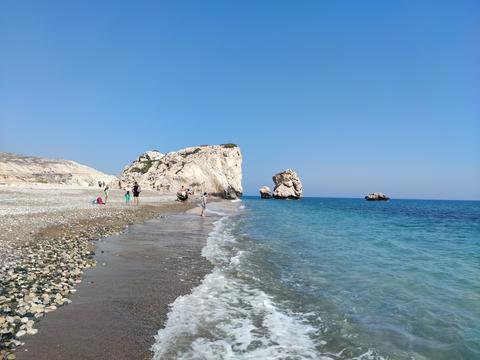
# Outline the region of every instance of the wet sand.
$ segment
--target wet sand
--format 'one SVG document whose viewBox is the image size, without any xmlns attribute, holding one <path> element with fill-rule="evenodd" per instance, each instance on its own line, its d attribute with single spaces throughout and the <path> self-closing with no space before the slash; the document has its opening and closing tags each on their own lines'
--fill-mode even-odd
<svg viewBox="0 0 480 360">
<path fill-rule="evenodd" d="M 38 324 L 39 334 L 25 338 L 25 345 L 15 352 L 17 359 L 147 359 L 152 357 L 150 350 L 154 337 L 166 318 L 170 304 L 179 296 L 189 293 L 211 269 L 211 264 L 200 255 L 216 217 L 212 216 L 202 219 L 194 212 L 185 213 L 176 213 L 163 216 L 140 225 L 131 225 L 124 234 L 108 237 L 97 242 L 96 256 L 97 266 L 85 272 L 82 283 L 77 287 L 77 291 L 71 298 L 73 302 L 50 314 Z"/>
</svg>

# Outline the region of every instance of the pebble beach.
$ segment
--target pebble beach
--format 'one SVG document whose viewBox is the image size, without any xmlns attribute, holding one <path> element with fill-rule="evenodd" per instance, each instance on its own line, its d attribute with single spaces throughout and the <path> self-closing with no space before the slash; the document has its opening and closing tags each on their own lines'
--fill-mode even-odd
<svg viewBox="0 0 480 360">
<path fill-rule="evenodd" d="M 99 195 L 103 196 L 101 189 L 80 187 L 6 187 L 0 187 L 0 271 L 0 359 L 16 359 L 16 350 L 23 345 L 26 338 L 37 333 L 37 323 L 47 317 L 50 312 L 70 303 L 77 286 L 82 282 L 85 270 L 96 265 L 95 254 L 96 250 L 95 241 L 108 236 L 121 233 L 130 224 L 141 223 L 165 213 L 184 209 L 186 205 L 173 202 L 175 197 L 146 192 L 142 192 L 140 206 L 126 205 L 121 190 L 111 190 L 108 205 L 92 205 L 92 200 Z"/>
</svg>

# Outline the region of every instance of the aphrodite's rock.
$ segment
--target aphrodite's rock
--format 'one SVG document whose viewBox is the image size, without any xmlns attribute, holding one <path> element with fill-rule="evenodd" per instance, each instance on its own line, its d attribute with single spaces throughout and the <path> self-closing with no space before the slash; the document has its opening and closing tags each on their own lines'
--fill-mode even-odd
<svg viewBox="0 0 480 360">
<path fill-rule="evenodd" d="M 48 159 L 39 157 L 27 156 L 2 152 L 0 155 L 0 183 L 5 183 L 9 185 L 22 185 L 30 183 L 36 184 L 63 185 L 98 186 L 99 182 L 109 183 L 118 179 L 114 176 L 105 174 L 92 168 L 70 160 L 56 159 Z"/>
<path fill-rule="evenodd" d="M 375 193 L 370 193 L 369 195 L 365 196 L 365 199 L 368 201 L 385 201 L 389 200 L 389 197 L 386 195 L 382 193 L 378 192 L 373 192 Z"/>
<path fill-rule="evenodd" d="M 268 199 L 272 198 L 273 195 L 269 187 L 268 186 L 264 186 L 259 189 L 259 190 L 261 198 Z"/>
<path fill-rule="evenodd" d="M 298 199 L 302 197 L 303 188 L 300 179 L 296 173 L 296 172 L 290 169 L 288 169 L 283 172 L 277 174 L 273 176 L 273 180 L 275 184 L 273 195 L 276 199 Z"/>
<path fill-rule="evenodd" d="M 119 186 L 125 189 L 131 188 L 134 182 L 138 182 L 142 189 L 148 189 L 168 193 L 176 193 L 183 186 L 198 195 L 203 192 L 229 199 L 234 199 L 242 195 L 242 156 L 239 146 L 232 144 L 191 147 L 174 152 L 170 152 L 165 155 L 157 151 L 149 151 L 141 155 L 130 165 L 125 168 L 120 176 Z"/>
</svg>

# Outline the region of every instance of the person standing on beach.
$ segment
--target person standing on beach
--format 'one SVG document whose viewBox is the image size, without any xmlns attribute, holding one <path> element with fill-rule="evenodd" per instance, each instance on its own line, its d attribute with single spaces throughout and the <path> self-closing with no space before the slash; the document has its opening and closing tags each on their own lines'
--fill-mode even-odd
<svg viewBox="0 0 480 360">
<path fill-rule="evenodd" d="M 104 203 L 106 206 L 108 199 L 109 191 L 109 187 L 107 184 L 104 189 L 105 198 Z"/>
<path fill-rule="evenodd" d="M 139 195 L 141 191 L 141 189 L 138 183 L 135 181 L 132 189 L 134 200 L 133 204 L 135 205 L 139 205 Z"/>
<path fill-rule="evenodd" d="M 200 205 L 202 209 L 201 212 L 200 216 L 203 217 L 205 216 L 204 213 L 206 209 L 207 201 L 207 194 L 208 193 L 204 192 L 201 197 L 201 200 Z"/>
<path fill-rule="evenodd" d="M 124 195 L 126 203 L 128 206 L 130 199 L 130 191 L 126 191 L 125 195 Z"/>
</svg>

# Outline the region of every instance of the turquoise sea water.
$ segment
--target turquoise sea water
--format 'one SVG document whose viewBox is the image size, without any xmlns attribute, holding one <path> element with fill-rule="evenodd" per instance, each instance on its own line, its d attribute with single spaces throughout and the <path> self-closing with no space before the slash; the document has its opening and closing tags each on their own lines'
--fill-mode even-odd
<svg viewBox="0 0 480 360">
<path fill-rule="evenodd" d="M 219 219 L 203 253 L 215 266 L 214 270 L 191 295 L 178 299 L 172 308 L 166 328 L 159 332 L 155 346 L 157 359 L 173 356 L 188 359 L 402 359 L 480 359 L 480 202 L 395 200 L 387 202 L 368 202 L 358 199 L 338 199 L 306 198 L 299 201 L 285 201 L 245 198 L 240 204 L 241 211 Z"/>
</svg>

